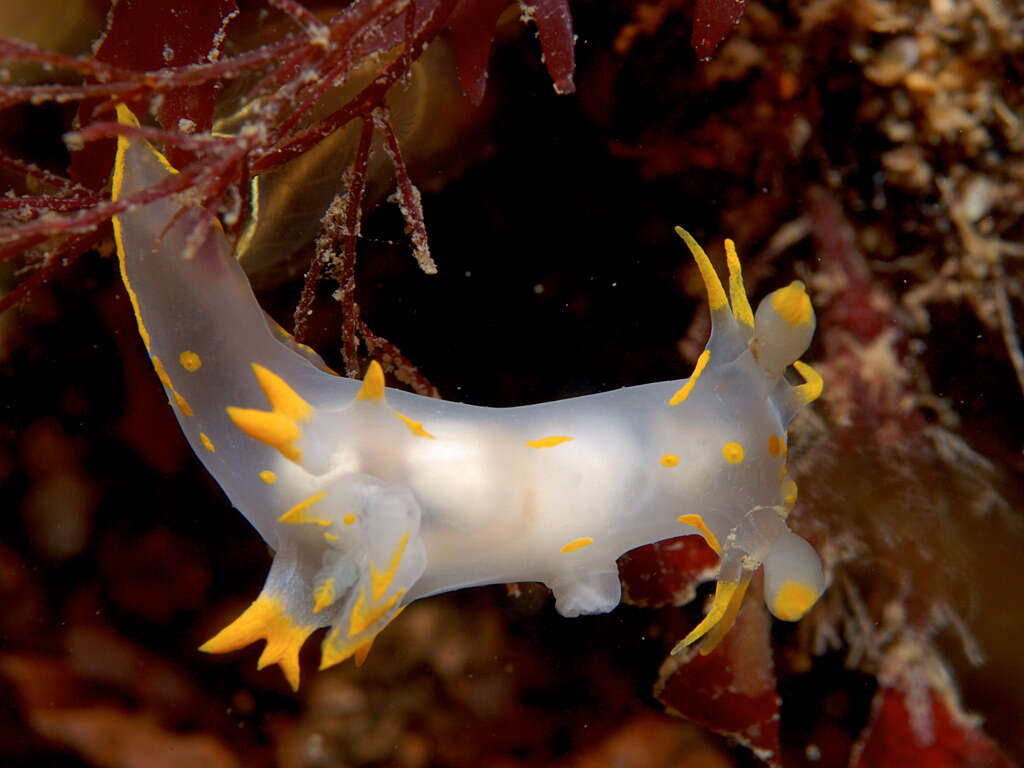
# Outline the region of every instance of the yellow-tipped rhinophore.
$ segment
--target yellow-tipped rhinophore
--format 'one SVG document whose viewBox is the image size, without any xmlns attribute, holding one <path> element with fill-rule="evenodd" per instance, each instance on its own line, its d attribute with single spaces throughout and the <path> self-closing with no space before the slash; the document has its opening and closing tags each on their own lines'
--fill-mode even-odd
<svg viewBox="0 0 1024 768">
<path fill-rule="evenodd" d="M 677 226 L 674 231 L 684 241 L 694 258 L 706 288 L 710 308 L 712 312 L 719 310 L 727 305 L 726 295 L 720 280 L 705 251 L 687 231 Z"/>
<path fill-rule="evenodd" d="M 729 274 L 729 288 L 730 300 L 734 316 L 738 322 L 752 330 L 754 326 L 754 316 L 744 287 L 741 267 L 734 241 L 728 238 L 724 240 Z"/>
</svg>

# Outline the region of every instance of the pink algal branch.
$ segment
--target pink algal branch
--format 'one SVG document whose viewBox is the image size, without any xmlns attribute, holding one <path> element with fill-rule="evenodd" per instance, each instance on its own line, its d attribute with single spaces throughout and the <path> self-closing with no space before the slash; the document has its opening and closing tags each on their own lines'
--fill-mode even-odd
<svg viewBox="0 0 1024 768">
<path fill-rule="evenodd" d="M 190 242 L 198 244 L 226 200 L 231 204 L 224 217 L 229 229 L 241 227 L 250 176 L 271 170 L 305 152 L 356 117 L 364 120 L 363 135 L 379 131 L 395 168 L 398 201 L 411 233 L 415 256 L 422 269 L 434 272 L 420 195 L 410 176 L 383 101 L 388 90 L 409 74 L 410 67 L 430 43 L 450 26 L 461 81 L 474 102 L 482 96 L 486 75 L 486 53 L 493 35 L 495 0 L 358 0 L 324 22 L 295 0 L 269 0 L 270 4 L 288 16 L 299 29 L 286 37 L 230 57 L 220 57 L 225 29 L 238 10 L 232 1 L 224 0 L 215 7 L 183 4 L 184 10 L 202 17 L 203 41 L 178 39 L 186 33 L 171 24 L 155 33 L 176 44 L 175 66 L 135 70 L 123 64 L 152 61 L 152 51 L 142 52 L 127 35 L 139 34 L 140 14 L 152 18 L 168 12 L 164 3 L 116 5 L 97 57 L 64 55 L 17 41 L 0 41 L 0 60 L 36 63 L 87 79 L 82 83 L 0 86 L 0 109 L 23 104 L 83 102 L 82 128 L 67 136 L 73 149 L 122 135 L 140 136 L 174 153 L 180 174 L 115 204 L 100 192 L 54 173 L 36 169 L 0 152 L 0 166 L 23 178 L 33 176 L 56 190 L 55 195 L 14 195 L 0 205 L 0 258 L 7 258 L 49 242 L 49 257 L 58 253 L 66 240 L 68 252 L 77 250 L 82 236 L 99 230 L 118 212 L 168 196 L 189 193 L 208 209 Z M 522 4 L 523 16 L 536 22 L 547 65 L 558 92 L 571 91 L 574 65 L 572 25 L 566 0 L 538 0 Z M 207 131 L 216 84 L 262 71 L 245 100 L 261 100 L 250 122 L 233 137 L 216 136 Z M 355 244 L 366 186 L 367 138 L 351 174 L 339 264 L 354 263 Z M 343 106 L 310 125 L 301 122 L 330 89 L 346 82 L 357 68 L 378 57 L 383 61 L 372 80 Z M 107 119 L 118 102 L 155 113 L 163 127 L 125 126 Z M 353 359 L 354 334 L 361 323 L 356 307 L 346 311 L 345 359 Z M 351 299 L 351 269 L 344 267 L 326 276 L 339 280 L 341 296 Z M 324 273 L 314 264 L 308 275 L 303 305 Z M 463 49 L 473 45 L 474 65 L 469 68 Z M 483 17 L 492 19 L 484 28 L 466 23 Z M 196 98 L 177 98 L 187 91 Z"/>
<path fill-rule="evenodd" d="M 358 323 L 359 331 L 365 341 L 368 350 L 372 356 L 380 358 L 384 366 L 400 381 L 404 383 L 419 394 L 436 398 L 440 398 L 440 392 L 399 349 L 396 345 L 384 338 L 373 333 L 363 320 L 359 318 Z"/>
<path fill-rule="evenodd" d="M 420 394 L 439 398 L 440 393 L 411 361 L 392 343 L 374 333 L 361 317 L 359 306 L 355 299 L 355 264 L 363 202 L 365 198 L 369 157 L 376 123 L 389 136 L 388 141 L 397 144 L 393 128 L 385 113 L 374 112 L 374 120 L 363 118 L 357 153 L 344 178 L 345 192 L 338 194 L 324 215 L 321 235 L 317 238 L 315 255 L 305 276 L 303 290 L 294 314 L 294 330 L 296 341 L 305 342 L 309 333 L 319 286 L 322 280 L 331 279 L 339 285 L 335 295 L 342 308 L 341 351 L 346 375 L 355 378 L 362 376 L 358 354 L 360 336 L 372 355 L 379 356 L 396 377 Z M 403 177 L 414 191 L 403 165 L 400 170 L 396 167 L 401 191 Z"/>
<path fill-rule="evenodd" d="M 362 120 L 361 140 L 343 190 L 323 218 L 323 227 L 295 314 L 295 338 L 306 339 L 319 285 L 327 278 L 339 284 L 335 295 L 342 307 L 342 355 L 348 376 L 360 375 L 358 352 L 360 337 L 371 354 L 381 354 L 399 379 L 426 395 L 438 392 L 396 346 L 375 334 L 366 324 L 355 301 L 355 261 L 373 134 L 379 134 L 395 170 L 397 202 L 405 219 L 418 265 L 429 274 L 437 271 L 430 253 L 421 195 L 412 180 L 384 100 L 389 89 L 409 75 L 411 65 L 442 32 L 449 28 L 463 86 L 474 103 L 482 99 L 494 23 L 505 3 L 492 0 L 363 0 L 323 22 L 295 0 L 270 0 L 299 27 L 296 33 L 233 57 L 219 58 L 224 27 L 237 11 L 227 0 L 221 6 L 223 18 L 203 19 L 212 43 L 205 60 L 141 71 L 126 67 L 124 30 L 137 25 L 139 16 L 114 18 L 98 54 L 115 62 L 88 56 L 68 56 L 13 41 L 0 41 L 0 57 L 8 61 L 33 62 L 83 76 L 89 83 L 0 87 L 0 108 L 29 103 L 84 101 L 83 127 L 67 135 L 69 146 L 80 147 L 126 135 L 145 139 L 173 153 L 181 173 L 117 203 L 83 185 L 0 154 L 0 166 L 23 178 L 33 176 L 58 191 L 53 195 L 17 195 L 0 202 L 0 259 L 47 245 L 48 250 L 28 259 L 30 276 L 2 300 L 2 307 L 13 305 L 61 265 L 95 245 L 107 233 L 106 223 L 117 213 L 167 196 L 189 194 L 207 209 L 186 244 L 186 251 L 197 248 L 221 212 L 226 225 L 235 231 L 244 223 L 238 212 L 247 209 L 250 176 L 271 170 L 307 151 L 357 117 Z M 260 100 L 251 121 L 234 136 L 215 135 L 208 130 L 212 104 L 200 108 L 201 114 L 174 111 L 167 101 L 177 94 L 254 73 L 262 72 L 244 101 Z M 571 20 L 565 0 L 544 0 L 522 5 L 524 17 L 534 19 L 557 91 L 571 92 L 574 65 Z M 309 125 L 304 120 L 331 89 L 345 83 L 362 64 L 376 56 L 384 61 L 368 84 L 338 110 Z M 117 102 L 153 112 L 163 127 L 127 126 L 109 119 Z M 128 3 L 115 13 L 142 13 Z M 188 109 L 188 99 L 179 99 L 174 108 Z M 206 43 L 191 41 L 196 51 Z M 490 24 L 473 24 L 486 16 Z"/>
<path fill-rule="evenodd" d="M 397 137 L 386 107 L 382 106 L 373 111 L 374 126 L 385 136 L 386 150 L 393 161 L 397 184 L 396 196 L 399 206 L 408 226 L 414 249 L 414 256 L 423 272 L 436 275 L 437 267 L 430 255 L 424 221 L 421 195 L 417 187 L 412 183 L 400 149 Z"/>
<path fill-rule="evenodd" d="M 65 239 L 45 257 L 41 263 L 26 268 L 31 270 L 28 277 L 24 278 L 9 292 L 0 299 L 0 312 L 4 312 L 30 294 L 33 289 L 45 283 L 54 272 L 67 265 L 98 244 L 107 234 L 102 228 L 83 234 L 73 235 Z"/>
<path fill-rule="evenodd" d="M 373 134 L 373 123 L 365 118 L 362 122 L 360 138 L 355 157 L 345 179 L 345 192 L 337 195 L 325 214 L 322 224 L 323 232 L 317 239 L 315 256 L 306 274 L 302 293 L 294 315 L 295 337 L 302 342 L 307 336 L 318 284 L 325 274 L 336 281 L 339 287 L 337 296 L 342 308 L 342 345 L 341 350 L 347 376 L 354 378 L 359 376 L 357 331 L 359 311 L 355 298 L 355 256 L 366 186 L 368 164 Z"/>
<path fill-rule="evenodd" d="M 436 0 L 436 4 L 414 36 L 405 40 L 405 49 L 402 55 L 383 67 L 371 83 L 342 107 L 313 125 L 297 132 L 290 138 L 282 137 L 280 129 L 275 133 L 272 145 L 253 163 L 253 170 L 259 172 L 276 166 L 305 152 L 355 118 L 368 114 L 383 103 L 386 92 L 400 79 L 408 74 L 410 65 L 442 30 L 449 14 L 458 0 Z"/>
</svg>

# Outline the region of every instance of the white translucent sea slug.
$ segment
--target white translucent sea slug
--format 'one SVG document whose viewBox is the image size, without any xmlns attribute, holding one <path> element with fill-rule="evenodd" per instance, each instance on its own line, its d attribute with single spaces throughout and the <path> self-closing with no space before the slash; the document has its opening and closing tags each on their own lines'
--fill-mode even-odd
<svg viewBox="0 0 1024 768">
<path fill-rule="evenodd" d="M 260 309 L 223 233 L 214 228 L 192 258 L 182 257 L 201 211 L 171 197 L 126 211 L 114 219 L 122 275 L 145 343 L 187 439 L 206 467 L 276 553 L 262 593 L 240 617 L 203 646 L 203 651 L 224 652 L 266 639 L 259 666 L 278 663 L 293 688 L 299 683 L 298 650 L 315 629 L 330 627 L 323 641 L 321 669 L 367 651 L 375 636 L 412 600 L 466 586 L 536 580 L 552 588 L 558 612 L 566 616 L 611 611 L 621 600 L 616 558 L 641 545 L 685 534 L 700 534 L 722 557 L 712 609 L 679 647 L 704 637 L 703 651 L 715 646 L 732 624 L 754 570 L 765 566 L 765 602 L 777 617 L 795 621 L 808 611 L 825 588 L 821 562 L 810 544 L 790 532 L 784 520 L 796 497 L 796 485 L 786 475 L 787 425 L 798 410 L 821 394 L 822 379 L 800 360 L 816 328 L 811 302 L 799 281 L 774 292 L 751 312 L 732 241 L 728 241 L 729 297 L 700 245 L 680 229 L 706 284 L 713 324 L 712 336 L 688 380 L 656 383 L 524 407 L 493 409 L 437 400 L 385 388 L 381 367 L 374 361 L 361 383 L 332 374 L 312 351 L 295 343 Z M 119 138 L 112 197 L 122 199 L 176 172 L 152 146 L 139 138 Z M 792 364 L 806 382 L 793 387 L 783 375 Z M 122 105 L 119 119 L 134 124 L 134 116 Z"/>
</svg>

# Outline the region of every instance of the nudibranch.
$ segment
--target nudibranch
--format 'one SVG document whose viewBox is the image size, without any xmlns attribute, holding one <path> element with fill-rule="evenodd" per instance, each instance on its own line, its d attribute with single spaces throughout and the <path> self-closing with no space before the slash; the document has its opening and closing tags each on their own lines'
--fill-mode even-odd
<svg viewBox="0 0 1024 768">
<path fill-rule="evenodd" d="M 183 255 L 203 211 L 188 200 L 169 198 L 128 209 L 115 218 L 115 233 L 123 280 L 153 364 L 191 446 L 232 501 L 276 552 L 262 592 L 240 617 L 201 647 L 206 652 L 226 652 L 266 639 L 259 666 L 278 663 L 292 687 L 299 686 L 299 649 L 313 631 L 329 626 L 322 644 L 322 669 L 367 652 L 373 639 L 411 601 L 461 587 L 536 580 L 552 588 L 557 611 L 567 617 L 611 611 L 621 600 L 616 558 L 640 545 L 686 534 L 700 534 L 722 559 L 711 611 L 678 647 L 703 639 L 702 651 L 714 647 L 733 623 L 752 574 L 763 564 L 766 601 L 774 616 L 791 621 L 805 615 L 825 588 L 823 569 L 815 550 L 785 524 L 798 491 L 786 472 L 787 426 L 797 411 L 820 395 L 823 380 L 799 359 L 811 341 L 816 322 L 810 300 L 799 281 L 774 292 L 753 313 L 745 293 L 735 247 L 727 240 L 728 296 L 706 254 L 687 232 L 677 229 L 695 259 L 707 289 L 714 331 L 689 380 L 644 385 L 530 406 L 495 409 L 432 399 L 386 388 L 381 366 L 372 361 L 361 383 L 332 374 L 313 351 L 296 343 L 261 310 L 222 230 L 214 227 L 191 256 Z M 120 137 L 111 193 L 118 200 L 160 182 L 176 170 L 144 139 Z M 792 364 L 805 382 L 791 386 L 784 374 Z M 119 118 L 134 125 L 135 117 L 122 105 Z"/>
</svg>

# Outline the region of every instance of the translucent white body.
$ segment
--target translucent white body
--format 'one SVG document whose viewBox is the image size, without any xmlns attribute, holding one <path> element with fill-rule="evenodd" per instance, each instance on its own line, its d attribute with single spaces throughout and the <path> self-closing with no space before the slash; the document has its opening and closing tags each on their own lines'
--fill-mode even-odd
<svg viewBox="0 0 1024 768">
<path fill-rule="evenodd" d="M 764 300 L 755 329 L 734 256 L 730 250 L 732 310 L 704 253 L 688 238 L 708 286 L 715 332 L 692 380 L 652 384 L 526 407 L 493 409 L 436 400 L 384 388 L 380 367 L 372 364 L 363 383 L 329 373 L 313 352 L 294 343 L 260 310 L 223 234 L 214 227 L 191 259 L 181 256 L 201 212 L 166 199 L 121 213 L 115 224 L 123 274 L 150 354 L 190 444 L 237 507 L 277 552 L 263 592 L 243 616 L 203 647 L 211 651 L 231 650 L 263 637 L 269 641 L 260 664 L 279 663 L 294 686 L 298 683 L 297 649 L 316 627 L 332 626 L 323 644 L 324 667 L 360 651 L 411 600 L 464 586 L 538 580 L 551 587 L 563 615 L 610 611 L 620 600 L 616 557 L 643 544 L 697 532 L 724 555 L 718 599 L 695 636 L 711 631 L 715 643 L 733 620 L 751 571 L 770 556 L 776 541 L 786 542 L 785 556 L 771 558 L 768 605 L 787 619 L 806 611 L 824 588 L 820 562 L 810 545 L 794 546 L 783 518 L 795 499 L 795 485 L 785 476 L 786 426 L 796 411 L 820 392 L 820 381 L 806 365 L 799 368 L 809 383 L 794 389 L 779 374 L 805 350 L 815 326 L 807 297 L 797 283 Z M 174 170 L 145 142 L 121 138 L 114 182 L 116 200 L 158 182 Z M 790 572 L 805 591 L 797 595 Z"/>
</svg>

